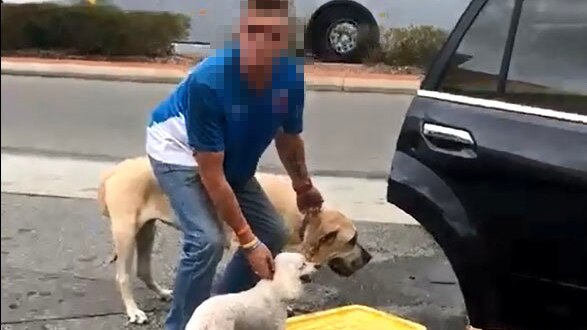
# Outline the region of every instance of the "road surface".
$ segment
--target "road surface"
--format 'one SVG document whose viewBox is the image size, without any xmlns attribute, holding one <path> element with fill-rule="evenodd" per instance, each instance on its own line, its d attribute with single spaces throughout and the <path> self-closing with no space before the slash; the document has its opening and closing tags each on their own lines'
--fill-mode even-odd
<svg viewBox="0 0 587 330">
<path fill-rule="evenodd" d="M 108 221 L 99 218 L 95 202 L 88 200 L 2 194 L 1 217 L 2 268 L 1 309 L 2 329 L 77 329 L 90 330 L 122 328 L 126 320 L 114 280 L 114 265 L 104 264 L 112 248 Z M 306 311 L 353 303 L 368 305 L 406 317 L 427 325 L 430 330 L 452 330 L 464 328 L 464 310 L 460 293 L 444 257 L 422 229 L 416 226 L 359 222 L 360 239 L 375 259 L 353 277 L 347 279 L 339 278 L 327 269 L 321 269 L 314 282 L 307 287 L 307 295 L 295 307 L 299 310 Z M 155 277 L 165 285 L 170 285 L 178 250 L 178 233 L 166 226 L 159 226 L 153 257 Z M 137 326 L 132 329 L 162 329 L 161 324 L 167 304 L 160 302 L 134 278 L 138 305 L 150 312 L 151 324 L 147 326 Z"/>
<path fill-rule="evenodd" d="M 146 84 L 50 78 L 2 76 L 1 87 L 1 145 L 3 149 L 102 158 L 136 156 L 144 153 L 144 133 L 149 111 L 169 93 L 173 86 L 165 84 Z M 309 167 L 315 174 L 344 176 L 384 178 L 387 174 L 398 134 L 411 96 L 308 91 L 307 96 L 305 118 L 305 130 Z M 272 170 L 282 169 L 276 154 L 271 147 L 261 161 L 260 168 Z"/>
</svg>

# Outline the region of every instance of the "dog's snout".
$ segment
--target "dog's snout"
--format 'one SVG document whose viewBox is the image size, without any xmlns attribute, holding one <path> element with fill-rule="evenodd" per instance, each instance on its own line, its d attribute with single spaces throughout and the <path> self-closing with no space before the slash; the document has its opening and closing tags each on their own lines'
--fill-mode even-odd
<svg viewBox="0 0 587 330">
<path fill-rule="evenodd" d="M 332 271 L 341 276 L 347 277 L 352 275 L 354 271 L 350 269 L 342 258 L 335 258 L 331 260 L 328 264 Z"/>
<path fill-rule="evenodd" d="M 310 283 L 311 281 L 311 279 L 310 275 L 305 274 L 300 276 L 300 279 L 302 283 Z"/>
<path fill-rule="evenodd" d="M 372 255 L 366 250 L 362 247 L 361 248 L 361 259 L 363 262 L 363 264 L 367 264 L 372 259 Z"/>
<path fill-rule="evenodd" d="M 340 257 L 334 258 L 328 262 L 328 266 L 337 274 L 341 276 L 346 277 L 353 275 L 357 271 L 363 268 L 366 264 L 370 262 L 373 256 L 366 250 L 362 246 L 358 246 L 359 248 L 358 253 L 355 253 L 352 258 L 344 258 Z"/>
</svg>

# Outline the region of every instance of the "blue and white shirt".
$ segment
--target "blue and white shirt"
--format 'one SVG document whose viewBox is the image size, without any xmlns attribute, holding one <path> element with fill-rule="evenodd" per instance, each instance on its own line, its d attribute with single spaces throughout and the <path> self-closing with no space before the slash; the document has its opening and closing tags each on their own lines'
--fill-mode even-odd
<svg viewBox="0 0 587 330">
<path fill-rule="evenodd" d="M 197 166 L 193 155 L 193 151 L 224 151 L 224 168 L 226 177 L 231 184 L 244 184 L 254 175 L 260 158 L 275 136 L 280 127 L 288 134 L 299 134 L 303 128 L 304 85 L 303 66 L 298 59 L 285 57 L 277 58 L 273 68 L 271 85 L 263 91 L 255 91 L 250 88 L 240 71 L 239 48 L 228 48 L 217 51 L 215 55 L 207 58 L 198 64 L 167 98 L 153 110 L 147 129 L 146 150 L 149 156 L 161 162 L 189 166 Z"/>
</svg>

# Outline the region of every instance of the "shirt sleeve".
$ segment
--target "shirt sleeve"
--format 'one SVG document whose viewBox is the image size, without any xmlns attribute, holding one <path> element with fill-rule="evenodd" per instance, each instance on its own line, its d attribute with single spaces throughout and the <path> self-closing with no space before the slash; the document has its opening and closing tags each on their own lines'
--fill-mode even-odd
<svg viewBox="0 0 587 330">
<path fill-rule="evenodd" d="M 219 152 L 224 150 L 224 132 L 225 122 L 222 108 L 215 91 L 205 84 L 199 82 L 194 76 L 189 84 L 188 99 L 188 107 L 186 111 L 186 127 L 189 146 L 195 151 L 210 152 Z"/>
<path fill-rule="evenodd" d="M 288 103 L 288 115 L 283 125 L 283 131 L 287 134 L 293 134 L 291 135 L 300 134 L 303 130 L 303 117 L 305 97 L 304 85 L 303 80 L 300 82 L 295 84 L 296 87 L 292 90 L 290 90 L 291 95 Z"/>
</svg>

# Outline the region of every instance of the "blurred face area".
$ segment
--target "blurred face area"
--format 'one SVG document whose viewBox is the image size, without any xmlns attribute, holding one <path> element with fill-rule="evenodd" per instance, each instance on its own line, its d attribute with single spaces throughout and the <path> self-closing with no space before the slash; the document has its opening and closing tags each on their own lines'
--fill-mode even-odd
<svg viewBox="0 0 587 330">
<path fill-rule="evenodd" d="M 271 66 L 274 58 L 280 56 L 283 52 L 287 51 L 288 45 L 288 20 L 287 11 L 276 9 L 249 9 L 245 10 L 241 19 L 241 24 L 239 37 L 241 50 L 241 63 L 248 67 L 254 71 L 263 71 Z"/>
</svg>

